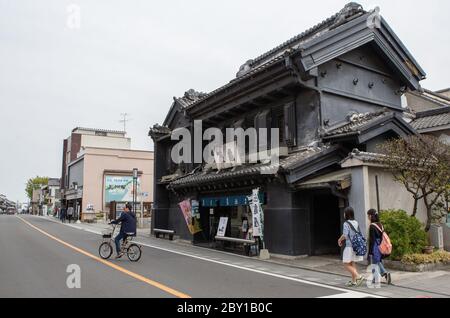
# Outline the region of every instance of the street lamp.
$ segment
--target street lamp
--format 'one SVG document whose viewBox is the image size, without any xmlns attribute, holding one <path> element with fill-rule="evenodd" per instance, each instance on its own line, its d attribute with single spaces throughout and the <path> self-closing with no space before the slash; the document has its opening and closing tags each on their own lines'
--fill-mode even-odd
<svg viewBox="0 0 450 318">
<path fill-rule="evenodd" d="M 138 174 L 138 170 L 139 169 L 135 168 L 133 170 L 133 211 L 136 216 L 136 210 L 137 192 L 137 184 Z"/>
<path fill-rule="evenodd" d="M 82 223 L 81 222 L 81 213 L 78 212 L 78 206 L 77 202 L 78 198 L 78 184 L 79 183 L 75 182 L 72 184 L 74 185 L 75 195 L 74 209 L 74 213 L 77 213 L 77 218 L 79 219 L 75 222 L 78 224 Z"/>
</svg>

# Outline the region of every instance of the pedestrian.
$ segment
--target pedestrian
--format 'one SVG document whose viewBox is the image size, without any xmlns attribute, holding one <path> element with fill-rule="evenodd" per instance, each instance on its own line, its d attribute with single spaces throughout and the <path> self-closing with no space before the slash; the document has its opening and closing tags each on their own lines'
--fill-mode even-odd
<svg viewBox="0 0 450 318">
<path fill-rule="evenodd" d="M 369 232 L 368 255 L 370 264 L 378 266 L 379 274 L 386 279 L 387 284 L 392 284 L 391 275 L 385 268 L 383 262 L 383 257 L 384 257 L 380 251 L 379 247 L 383 238 L 384 227 L 380 221 L 378 212 L 374 209 L 370 209 L 367 213 L 370 223 Z"/>
<path fill-rule="evenodd" d="M 73 216 L 74 210 L 74 208 L 72 207 L 68 207 L 67 212 L 67 216 L 69 224 L 70 224 Z"/>
<path fill-rule="evenodd" d="M 351 274 L 352 278 L 353 279 L 346 284 L 347 287 L 356 287 L 361 285 L 365 278 L 357 272 L 356 263 L 363 261 L 363 256 L 357 256 L 353 248 L 351 238 L 358 233 L 356 229 L 359 229 L 359 225 L 354 216 L 354 211 L 352 207 L 347 207 L 344 211 L 344 217 L 345 221 L 343 227 L 343 233 L 338 242 L 339 247 L 345 246 L 343 253 L 343 263 L 346 270 Z"/>
<path fill-rule="evenodd" d="M 60 219 L 62 223 L 65 223 L 66 214 L 66 210 L 65 206 L 62 206 L 60 210 Z"/>
<path fill-rule="evenodd" d="M 242 227 L 241 225 L 242 237 L 243 239 L 247 239 L 247 234 L 249 229 L 248 218 L 246 215 L 243 215 L 242 218 Z"/>
</svg>

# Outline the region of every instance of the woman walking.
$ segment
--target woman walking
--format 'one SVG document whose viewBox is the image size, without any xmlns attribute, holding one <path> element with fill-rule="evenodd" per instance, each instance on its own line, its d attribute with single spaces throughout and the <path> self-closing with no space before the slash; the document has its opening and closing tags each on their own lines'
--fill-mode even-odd
<svg viewBox="0 0 450 318">
<path fill-rule="evenodd" d="M 382 261 L 383 257 L 379 249 L 383 236 L 384 228 L 380 221 L 378 212 L 374 209 L 370 209 L 367 213 L 370 222 L 369 235 L 369 242 L 368 246 L 370 251 L 368 252 L 370 264 L 378 266 L 380 275 L 385 278 L 387 283 L 391 285 L 391 273 L 387 272 L 384 266 Z"/>
<path fill-rule="evenodd" d="M 352 207 L 347 207 L 344 211 L 344 217 L 345 221 L 343 227 L 343 232 L 342 236 L 338 239 L 338 245 L 341 247 L 345 244 L 343 255 L 343 261 L 345 269 L 351 274 L 352 278 L 353 279 L 346 284 L 347 287 L 356 287 L 361 285 L 365 278 L 359 274 L 356 267 L 355 263 L 363 261 L 363 256 L 357 256 L 352 246 L 351 238 L 357 234 L 356 229 L 359 229 L 359 225 L 354 216 L 354 211 Z"/>
</svg>

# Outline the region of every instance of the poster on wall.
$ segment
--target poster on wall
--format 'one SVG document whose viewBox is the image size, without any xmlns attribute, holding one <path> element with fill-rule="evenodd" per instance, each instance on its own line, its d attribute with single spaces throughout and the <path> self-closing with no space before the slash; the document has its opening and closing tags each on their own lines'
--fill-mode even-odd
<svg viewBox="0 0 450 318">
<path fill-rule="evenodd" d="M 221 217 L 219 223 L 218 229 L 217 232 L 217 236 L 222 237 L 224 238 L 227 227 L 228 221 L 228 217 Z"/>
<path fill-rule="evenodd" d="M 105 176 L 105 202 L 109 203 L 113 201 L 120 202 L 133 202 L 133 176 Z M 140 191 L 140 186 L 141 182 L 139 177 L 137 183 L 137 191 L 138 195 L 137 200 L 139 201 L 141 200 L 139 195 Z"/>
<path fill-rule="evenodd" d="M 195 200 L 193 200 L 191 201 L 192 213 L 192 217 L 196 219 L 200 219 L 200 218 L 199 201 Z"/>
<path fill-rule="evenodd" d="M 200 227 L 200 223 L 199 222 L 195 222 L 195 218 L 193 218 L 191 201 L 188 199 L 179 203 L 180 208 L 182 212 L 188 228 L 191 234 L 195 234 L 202 231 Z"/>
</svg>

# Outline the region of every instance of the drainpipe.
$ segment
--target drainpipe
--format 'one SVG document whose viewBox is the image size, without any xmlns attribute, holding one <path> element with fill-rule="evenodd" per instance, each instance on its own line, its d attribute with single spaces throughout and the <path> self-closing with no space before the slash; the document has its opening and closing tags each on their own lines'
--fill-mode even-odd
<svg viewBox="0 0 450 318">
<path fill-rule="evenodd" d="M 376 188 L 376 193 L 377 207 L 377 211 L 380 212 L 380 203 L 379 186 L 379 182 L 378 175 L 375 176 Z"/>
</svg>

